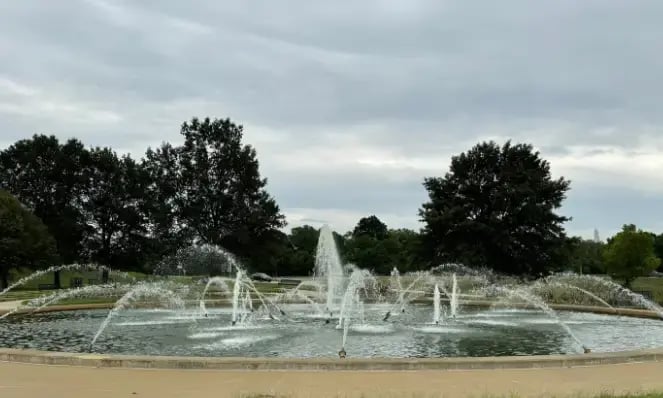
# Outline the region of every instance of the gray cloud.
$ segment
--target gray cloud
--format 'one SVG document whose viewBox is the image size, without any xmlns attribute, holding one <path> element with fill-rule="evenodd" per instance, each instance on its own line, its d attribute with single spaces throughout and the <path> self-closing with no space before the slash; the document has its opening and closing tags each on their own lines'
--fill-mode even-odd
<svg viewBox="0 0 663 398">
<path fill-rule="evenodd" d="M 379 213 L 393 222 L 416 226 L 416 211 L 426 196 L 420 183 L 425 176 L 443 174 L 451 156 L 483 139 L 512 140 L 532 142 L 553 163 L 553 169 L 570 177 L 581 196 L 571 196 L 567 209 L 576 219 L 570 226 L 583 234 L 592 223 L 602 229 L 615 229 L 628 218 L 655 211 L 663 182 L 656 158 L 663 153 L 663 119 L 658 102 L 663 83 L 659 76 L 663 61 L 663 5 L 660 1 L 564 0 L 543 4 L 524 0 L 490 1 L 416 1 L 376 0 L 322 4 L 304 1 L 206 2 L 102 0 L 65 0 L 55 3 L 29 0 L 4 4 L 0 18 L 0 147 L 38 131 L 78 137 L 93 145 L 108 145 L 140 155 L 148 145 L 177 140 L 180 122 L 194 116 L 228 116 L 247 126 L 246 141 L 256 145 L 270 188 L 284 209 L 299 209 L 300 220 L 343 218 L 344 228 L 353 214 Z M 600 210 L 631 201 L 637 213 L 618 213 L 624 220 L 600 216 Z M 653 229 L 663 227 L 643 218 Z M 323 216 L 308 214 L 318 209 Z"/>
</svg>

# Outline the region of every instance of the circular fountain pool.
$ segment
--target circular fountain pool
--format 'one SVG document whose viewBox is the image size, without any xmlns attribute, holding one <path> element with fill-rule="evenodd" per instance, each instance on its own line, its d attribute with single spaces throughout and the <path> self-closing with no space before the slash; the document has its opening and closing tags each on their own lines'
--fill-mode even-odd
<svg viewBox="0 0 663 398">
<path fill-rule="evenodd" d="M 93 346 L 93 352 L 119 354 L 225 357 L 335 357 L 341 345 L 343 331 L 336 327 L 337 319 L 327 323 L 325 317 L 313 316 L 308 306 L 291 304 L 282 307 L 287 315 L 279 320 L 257 318 L 249 323 L 231 326 L 231 308 L 210 309 L 206 318 L 197 310 L 128 310 L 117 314 Z M 455 319 L 444 319 L 440 325 L 431 324 L 431 305 L 410 305 L 405 313 L 393 313 L 387 321 L 383 321 L 387 305 L 366 305 L 365 319 L 350 326 L 345 347 L 349 357 L 389 357 L 400 358 L 469 357 L 582 353 L 582 348 L 555 319 L 535 310 L 489 309 L 464 311 Z M 0 346 L 12 348 L 30 348 L 53 351 L 88 352 L 90 340 L 108 313 L 103 310 L 60 312 L 10 318 L 0 324 Z M 586 313 L 560 312 L 558 317 L 572 330 L 574 335 L 594 352 L 614 352 L 659 347 L 663 346 L 663 322 L 655 320 Z"/>
</svg>

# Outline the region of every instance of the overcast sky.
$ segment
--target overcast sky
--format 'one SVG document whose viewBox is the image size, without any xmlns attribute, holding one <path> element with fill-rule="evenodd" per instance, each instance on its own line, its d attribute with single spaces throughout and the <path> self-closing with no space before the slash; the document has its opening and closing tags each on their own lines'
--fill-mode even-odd
<svg viewBox="0 0 663 398">
<path fill-rule="evenodd" d="M 78 137 L 89 145 L 103 145 L 139 156 L 162 141 L 179 142 L 179 125 L 193 116 L 228 117 L 246 126 L 245 141 L 256 147 L 270 193 L 274 195 L 292 226 L 327 222 L 340 232 L 351 228 L 361 216 L 375 214 L 392 227 L 419 228 L 417 211 L 427 195 L 421 184 L 424 177 L 444 175 L 452 156 L 486 139 L 532 143 L 551 163 L 554 174 L 572 179 L 572 189 L 561 213 L 573 217 L 568 232 L 591 238 L 595 226 L 604 238 L 628 222 L 663 233 L 663 0 L 559 0 L 543 2 L 528 0 L 462 0 L 210 1 L 21 0 L 0 2 L 0 149 L 35 133 L 55 134 L 61 138 Z"/>
</svg>

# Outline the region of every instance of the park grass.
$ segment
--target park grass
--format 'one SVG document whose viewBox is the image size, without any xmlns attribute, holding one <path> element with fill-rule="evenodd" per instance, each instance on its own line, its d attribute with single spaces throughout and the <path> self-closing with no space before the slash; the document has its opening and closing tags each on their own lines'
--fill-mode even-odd
<svg viewBox="0 0 663 398">
<path fill-rule="evenodd" d="M 632 289 L 636 291 L 652 291 L 653 300 L 659 304 L 663 304 L 663 278 L 657 277 L 641 277 L 634 280 L 632 284 Z"/>
<path fill-rule="evenodd" d="M 91 280 L 95 280 L 99 283 L 100 274 L 96 271 L 85 271 L 65 270 L 60 272 L 60 281 L 62 288 L 66 288 L 70 287 L 73 278 L 82 278 L 84 286 L 89 285 Z M 13 291 L 38 291 L 39 285 L 46 284 L 53 284 L 54 280 L 54 273 L 49 273 L 26 282 L 26 283 L 16 287 Z M 23 270 L 25 271 L 17 272 L 11 274 L 11 282 L 14 282 L 33 273 L 34 271 Z M 150 276 L 143 273 L 135 272 L 128 272 L 127 274 L 138 281 L 148 279 Z M 112 274 L 110 280 L 114 280 L 113 275 Z M 115 280 L 119 282 L 122 280 Z"/>
<path fill-rule="evenodd" d="M 0 301 L 9 301 L 20 300 L 25 301 L 53 293 L 53 290 L 38 290 L 39 284 L 53 284 L 53 274 L 51 273 L 34 279 L 15 289 L 0 296 Z M 638 291 L 650 291 L 655 302 L 663 305 L 663 278 L 651 277 L 639 277 L 632 282 L 632 289 Z M 83 286 L 88 286 L 90 282 L 98 277 L 96 271 L 79 272 L 75 271 L 63 271 L 60 276 L 62 288 L 68 288 L 72 278 L 83 278 Z M 202 293 L 205 284 L 196 284 L 203 276 L 168 276 L 165 280 L 183 284 L 198 286 L 193 289 Z M 271 294 L 280 293 L 287 287 L 273 282 L 259 282 L 254 282 L 258 291 L 264 294 Z M 163 278 L 136 272 L 127 273 L 137 281 L 156 280 Z M 80 304 L 100 302 L 95 298 L 78 298 L 60 302 Z M 29 274 L 29 272 L 23 272 L 12 277 L 13 282 L 20 278 Z M 388 276 L 380 278 L 383 283 L 388 283 Z M 212 297 L 217 289 L 212 288 L 210 292 Z M 233 283 L 229 280 L 228 286 L 231 290 Z M 306 286 L 303 290 L 314 288 Z M 97 280 L 97 284 L 101 282 Z"/>
</svg>

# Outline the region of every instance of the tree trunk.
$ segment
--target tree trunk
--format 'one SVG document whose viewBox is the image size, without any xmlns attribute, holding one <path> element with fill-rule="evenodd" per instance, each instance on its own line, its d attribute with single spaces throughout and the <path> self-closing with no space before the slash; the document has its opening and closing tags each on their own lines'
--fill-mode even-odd
<svg viewBox="0 0 663 398">
<path fill-rule="evenodd" d="M 107 284 L 109 279 L 109 272 L 107 268 L 104 268 L 102 271 L 102 282 L 103 284 Z"/>
<path fill-rule="evenodd" d="M 60 271 L 54 271 L 54 275 L 53 284 L 55 289 L 61 289 L 61 278 Z"/>
</svg>

